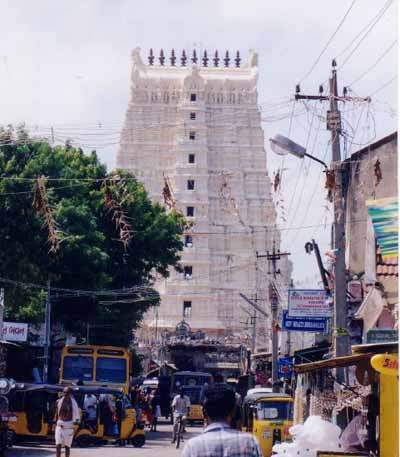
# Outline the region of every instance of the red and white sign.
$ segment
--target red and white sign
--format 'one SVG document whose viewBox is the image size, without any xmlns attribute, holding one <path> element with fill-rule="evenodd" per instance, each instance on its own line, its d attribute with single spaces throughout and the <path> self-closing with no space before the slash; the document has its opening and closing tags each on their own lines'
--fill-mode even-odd
<svg viewBox="0 0 400 457">
<path fill-rule="evenodd" d="M 289 289 L 288 308 L 289 313 L 287 314 L 291 317 L 307 317 L 312 318 L 328 317 L 332 317 L 332 309 L 330 303 L 327 299 L 325 290 L 299 289 Z"/>
<path fill-rule="evenodd" d="M 3 322 L 3 340 L 9 341 L 26 342 L 28 337 L 28 324 L 24 323 Z"/>
</svg>

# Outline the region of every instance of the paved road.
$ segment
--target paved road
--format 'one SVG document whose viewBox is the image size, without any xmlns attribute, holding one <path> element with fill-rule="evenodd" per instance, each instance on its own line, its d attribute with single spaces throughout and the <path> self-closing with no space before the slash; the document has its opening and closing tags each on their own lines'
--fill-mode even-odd
<svg viewBox="0 0 400 457">
<path fill-rule="evenodd" d="M 121 448 L 116 446 L 108 446 L 85 448 L 73 448 L 71 452 L 71 457 L 95 457 L 99 456 L 104 457 L 155 457 L 155 452 L 162 450 L 162 457 L 179 457 L 185 442 L 181 443 L 181 447 L 178 451 L 171 443 L 172 426 L 168 424 L 160 424 L 157 432 L 146 432 L 146 444 L 141 448 L 134 448 L 129 446 Z M 7 451 L 6 457 L 51 457 L 55 456 L 55 449 L 54 445 L 33 445 L 29 446 L 16 446 Z M 202 431 L 202 427 L 188 427 L 185 436 L 185 440 L 189 439 Z"/>
</svg>

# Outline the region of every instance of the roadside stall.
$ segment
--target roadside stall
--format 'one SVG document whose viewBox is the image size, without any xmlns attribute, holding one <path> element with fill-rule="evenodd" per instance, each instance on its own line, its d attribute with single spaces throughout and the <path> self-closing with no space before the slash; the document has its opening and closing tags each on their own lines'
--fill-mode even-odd
<svg viewBox="0 0 400 457">
<path fill-rule="evenodd" d="M 293 366 L 296 376 L 296 384 L 294 404 L 294 424 L 302 424 L 309 417 L 319 416 L 328 421 L 336 423 L 343 431 L 340 438 L 344 450 L 358 452 L 371 452 L 382 457 L 393 457 L 398 455 L 398 420 L 399 408 L 398 377 L 398 347 L 397 343 L 353 345 L 351 355 L 303 364 Z M 343 368 L 345 371 L 345 383 L 338 383 L 333 370 Z M 352 455 L 344 453 L 339 455 Z"/>
</svg>

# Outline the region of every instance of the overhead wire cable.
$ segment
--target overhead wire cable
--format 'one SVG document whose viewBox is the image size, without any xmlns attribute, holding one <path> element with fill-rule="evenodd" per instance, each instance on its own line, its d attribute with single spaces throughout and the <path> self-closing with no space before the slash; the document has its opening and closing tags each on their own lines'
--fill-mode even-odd
<svg viewBox="0 0 400 457">
<path fill-rule="evenodd" d="M 397 39 L 390 44 L 390 45 L 380 56 L 378 59 L 359 76 L 348 85 L 347 84 L 347 88 L 352 86 L 359 81 L 378 65 L 381 60 L 386 56 L 395 45 L 397 43 Z"/>
<path fill-rule="evenodd" d="M 345 54 L 363 33 L 372 25 L 374 26 L 376 20 L 379 20 L 389 7 L 393 0 L 388 0 L 385 4 L 371 20 L 364 26 L 350 42 L 350 43 L 337 54 L 336 53 L 335 60 L 336 60 L 344 54 Z"/>
<path fill-rule="evenodd" d="M 341 28 L 357 0 L 353 0 L 350 5 L 345 14 L 340 21 L 336 28 L 332 34 L 329 38 L 322 50 L 316 59 L 307 73 L 301 78 L 299 82 L 303 82 L 313 71 L 319 62 L 321 58 L 331 43 L 334 38 Z"/>
<path fill-rule="evenodd" d="M 369 97 L 371 97 L 385 88 L 390 84 L 397 79 L 397 75 L 396 75 L 393 77 L 388 81 L 379 87 L 371 93 L 370 93 Z"/>
<path fill-rule="evenodd" d="M 382 7 L 382 11 L 378 16 L 368 28 L 359 41 L 356 45 L 346 57 L 343 62 L 341 62 L 337 69 L 338 70 L 342 69 L 347 63 L 367 37 L 379 22 L 392 3 L 393 1 L 394 0 L 390 0 L 387 5 L 383 9 Z"/>
</svg>

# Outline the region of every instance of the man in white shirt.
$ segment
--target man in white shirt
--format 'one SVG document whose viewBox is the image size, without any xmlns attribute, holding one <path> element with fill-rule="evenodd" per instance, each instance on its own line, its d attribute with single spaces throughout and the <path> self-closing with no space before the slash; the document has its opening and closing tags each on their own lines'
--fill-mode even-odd
<svg viewBox="0 0 400 457">
<path fill-rule="evenodd" d="M 178 431 L 179 423 L 179 419 L 182 418 L 183 430 L 185 427 L 186 421 L 186 417 L 189 413 L 190 405 L 190 400 L 188 396 L 184 395 L 183 389 L 181 388 L 178 395 L 175 396 L 173 400 L 171 405 L 173 414 L 174 421 L 173 432 L 173 436 L 172 443 L 175 442 Z"/>
<path fill-rule="evenodd" d="M 97 410 L 98 400 L 96 396 L 92 393 L 89 393 L 85 395 L 84 399 L 84 403 L 83 405 L 86 416 L 86 424 L 93 432 L 96 428 L 97 416 Z"/>
</svg>

